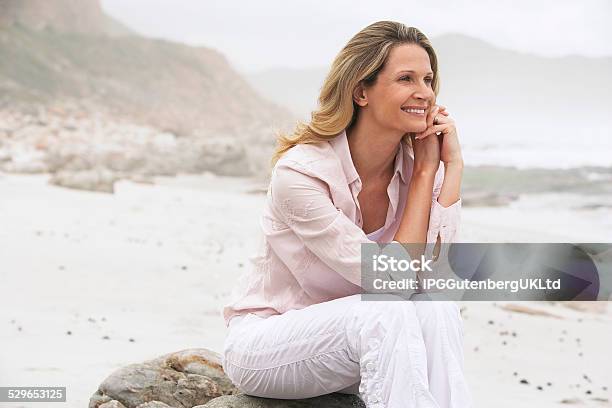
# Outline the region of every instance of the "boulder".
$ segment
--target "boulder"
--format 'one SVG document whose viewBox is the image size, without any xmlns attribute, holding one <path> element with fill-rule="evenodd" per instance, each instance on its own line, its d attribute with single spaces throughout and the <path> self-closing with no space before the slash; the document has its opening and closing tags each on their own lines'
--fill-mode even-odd
<svg viewBox="0 0 612 408">
<path fill-rule="evenodd" d="M 89 400 L 89 408 L 316 408 L 320 407 L 333 408 L 365 408 L 365 405 L 358 395 L 334 393 L 312 398 L 295 400 L 262 398 L 247 395 L 240 393 L 223 371 L 220 355 L 206 349 L 189 349 L 167 354 L 155 359 L 136 364 L 132 364 L 117 370 L 104 380 Z"/>
<path fill-rule="evenodd" d="M 49 179 L 49 183 L 60 186 L 75 189 L 112 193 L 114 192 L 114 184 L 119 178 L 115 173 L 105 168 L 96 168 L 91 170 L 75 171 L 61 171 L 52 175 L 53 176 Z"/>
<path fill-rule="evenodd" d="M 159 401 L 152 401 L 140 405 L 135 408 L 173 408 L 168 405 Z"/>
<path fill-rule="evenodd" d="M 146 403 L 155 401 L 166 404 L 171 407 L 182 408 L 190 408 L 197 405 L 202 405 L 216 397 L 239 392 L 222 370 L 220 356 L 206 349 L 188 349 L 168 354 L 152 360 L 126 366 L 114 372 L 102 382 L 90 400 L 88 408 L 107 408 L 102 406 L 116 399 L 127 408 L 134 408 Z M 158 408 L 164 405 L 153 405 L 145 408 Z"/>
<path fill-rule="evenodd" d="M 124 405 L 119 402 L 115 400 L 111 400 L 100 405 L 99 408 L 126 408 Z"/>
</svg>

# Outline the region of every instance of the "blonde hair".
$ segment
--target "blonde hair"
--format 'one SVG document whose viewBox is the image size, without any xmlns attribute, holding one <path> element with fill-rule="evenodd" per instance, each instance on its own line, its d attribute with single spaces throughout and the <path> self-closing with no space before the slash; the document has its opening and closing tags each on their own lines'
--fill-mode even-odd
<svg viewBox="0 0 612 408">
<path fill-rule="evenodd" d="M 296 145 L 301 144 L 317 143 L 332 139 L 353 123 L 357 117 L 358 107 L 353 100 L 353 92 L 362 80 L 366 86 L 374 84 L 392 48 L 402 44 L 415 44 L 420 46 L 428 53 L 433 74 L 432 87 L 437 97 L 439 88 L 439 78 L 437 56 L 428 38 L 417 28 L 391 21 L 380 21 L 369 25 L 353 36 L 336 57 L 324 82 L 318 99 L 319 105 L 317 110 L 312 111 L 310 123 L 299 122 L 291 135 L 278 134 L 276 148 L 271 160 L 272 167 L 283 154 Z M 410 139 L 408 133 L 403 139 L 410 145 Z"/>
</svg>

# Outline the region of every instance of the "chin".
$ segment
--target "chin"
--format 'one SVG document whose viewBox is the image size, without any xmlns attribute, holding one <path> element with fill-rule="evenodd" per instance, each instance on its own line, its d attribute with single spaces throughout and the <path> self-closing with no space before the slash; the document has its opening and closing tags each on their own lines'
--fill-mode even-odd
<svg viewBox="0 0 612 408">
<path fill-rule="evenodd" d="M 405 130 L 406 132 L 410 132 L 419 133 L 425 131 L 427 128 L 427 123 L 424 118 L 422 121 L 423 122 L 415 121 L 409 126 L 406 126 Z"/>
</svg>

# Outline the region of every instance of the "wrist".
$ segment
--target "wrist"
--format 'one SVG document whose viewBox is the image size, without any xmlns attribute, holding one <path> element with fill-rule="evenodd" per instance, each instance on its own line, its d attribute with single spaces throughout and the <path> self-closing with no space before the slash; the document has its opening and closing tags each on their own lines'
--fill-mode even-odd
<svg viewBox="0 0 612 408">
<path fill-rule="evenodd" d="M 433 166 L 429 166 L 415 165 L 413 168 L 411 180 L 429 180 L 430 178 L 434 179 L 438 168 L 433 168 Z"/>
</svg>

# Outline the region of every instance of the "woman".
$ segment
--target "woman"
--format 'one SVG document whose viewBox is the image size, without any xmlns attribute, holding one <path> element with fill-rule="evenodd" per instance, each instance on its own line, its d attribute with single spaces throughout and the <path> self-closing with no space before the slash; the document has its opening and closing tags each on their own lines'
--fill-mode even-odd
<svg viewBox="0 0 612 408">
<path fill-rule="evenodd" d="M 367 27 L 354 36 L 336 57 L 320 93 L 319 107 L 309 124 L 299 124 L 292 136 L 281 136 L 273 162 L 274 166 L 262 221 L 263 239 L 259 254 L 251 259 L 253 266 L 245 275 L 235 300 L 224 308 L 224 317 L 229 330 L 224 347 L 223 366 L 230 379 L 245 393 L 256 396 L 291 399 L 306 398 L 333 392 L 359 393 L 368 407 L 470 407 L 471 399 L 463 371 L 463 331 L 460 313 L 455 303 L 431 301 L 362 302 L 360 244 L 372 242 L 429 243 L 452 242 L 456 238 L 461 202 L 459 195 L 463 163 L 454 122 L 443 107 L 435 105 L 439 79 L 436 55 L 428 39 L 418 29 L 383 20 Z"/>
</svg>

